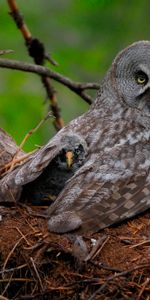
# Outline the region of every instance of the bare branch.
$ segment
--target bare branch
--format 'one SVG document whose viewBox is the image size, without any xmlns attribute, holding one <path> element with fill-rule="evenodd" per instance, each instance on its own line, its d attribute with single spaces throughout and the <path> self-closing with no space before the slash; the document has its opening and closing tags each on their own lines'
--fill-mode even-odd
<svg viewBox="0 0 150 300">
<path fill-rule="evenodd" d="M 84 99 L 87 103 L 91 104 L 92 103 L 92 99 L 89 95 L 84 92 L 84 90 L 89 89 L 99 90 L 99 84 L 97 83 L 85 83 L 75 82 L 64 76 L 59 73 L 53 71 L 45 67 L 39 65 L 35 65 L 30 63 L 27 63 L 15 60 L 3 59 L 0 58 L 0 66 L 1 68 L 5 68 L 19 70 L 21 71 L 34 73 L 40 75 L 44 75 L 64 85 L 77 94 Z"/>
<path fill-rule="evenodd" d="M 47 60 L 54 65 L 58 65 L 57 64 L 46 52 L 44 44 L 38 39 L 33 37 L 28 27 L 24 21 L 23 15 L 20 12 L 17 2 L 14 0 L 8 0 L 8 5 L 10 9 L 10 14 L 21 33 L 25 41 L 25 45 L 28 51 L 29 56 L 31 56 L 35 63 L 36 64 L 44 66 L 45 65 L 45 61 Z M 64 125 L 64 121 L 62 117 L 61 118 L 60 110 L 57 99 L 56 92 L 51 83 L 51 82 L 50 78 L 43 75 L 41 75 L 41 80 L 44 87 L 46 91 L 47 96 L 46 99 L 49 100 L 49 104 L 52 111 L 54 117 L 55 117 L 53 121 L 54 126 L 57 131 L 61 129 Z"/>
</svg>

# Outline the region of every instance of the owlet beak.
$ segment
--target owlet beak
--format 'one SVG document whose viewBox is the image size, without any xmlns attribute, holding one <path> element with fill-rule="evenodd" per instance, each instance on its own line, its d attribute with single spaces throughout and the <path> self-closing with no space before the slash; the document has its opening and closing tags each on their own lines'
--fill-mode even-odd
<svg viewBox="0 0 150 300">
<path fill-rule="evenodd" d="M 66 155 L 66 162 L 69 169 L 72 165 L 73 163 L 73 157 L 74 155 L 72 151 L 67 151 L 65 155 Z"/>
</svg>

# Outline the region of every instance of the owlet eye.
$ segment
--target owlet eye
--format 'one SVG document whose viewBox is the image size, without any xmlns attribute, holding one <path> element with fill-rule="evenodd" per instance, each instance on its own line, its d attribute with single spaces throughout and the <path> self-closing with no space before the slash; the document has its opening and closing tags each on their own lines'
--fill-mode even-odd
<svg viewBox="0 0 150 300">
<path fill-rule="evenodd" d="M 142 71 L 138 71 L 140 72 L 137 72 L 135 76 L 135 81 L 136 79 L 137 84 L 141 85 L 145 85 L 148 81 L 148 77 L 147 74 L 146 74 Z"/>
</svg>

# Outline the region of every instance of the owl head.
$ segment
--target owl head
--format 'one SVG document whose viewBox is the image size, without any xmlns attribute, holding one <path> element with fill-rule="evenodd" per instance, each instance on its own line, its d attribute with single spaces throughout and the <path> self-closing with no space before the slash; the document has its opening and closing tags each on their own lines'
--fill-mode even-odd
<svg viewBox="0 0 150 300">
<path fill-rule="evenodd" d="M 62 136 L 60 143 L 61 147 L 61 150 L 58 156 L 57 157 L 57 162 L 60 169 L 66 169 L 70 170 L 71 169 L 75 171 L 77 169 L 82 165 L 84 160 L 87 153 L 87 145 L 84 139 L 80 136 L 79 135 L 72 132 L 72 133 Z"/>
<path fill-rule="evenodd" d="M 119 99 L 120 99 L 126 104 L 131 107 L 135 107 L 143 113 L 150 116 L 150 41 L 140 41 L 133 44 L 119 53 L 113 62 L 110 70 L 109 77 L 111 75 L 112 85 Z"/>
<path fill-rule="evenodd" d="M 119 53 L 114 60 L 101 85 L 100 91 L 98 95 L 103 98 L 107 105 L 111 106 L 111 107 L 118 103 L 127 107 L 134 108 L 139 111 L 146 116 L 150 117 L 150 41 L 141 41 L 134 43 Z"/>
</svg>

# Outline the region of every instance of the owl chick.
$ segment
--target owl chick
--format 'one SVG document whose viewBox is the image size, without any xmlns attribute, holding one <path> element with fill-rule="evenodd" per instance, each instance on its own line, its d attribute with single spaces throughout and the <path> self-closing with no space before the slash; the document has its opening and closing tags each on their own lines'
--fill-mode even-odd
<svg viewBox="0 0 150 300">
<path fill-rule="evenodd" d="M 58 154 L 52 159 L 48 165 L 43 171 L 39 177 L 25 185 L 22 192 L 21 199 L 24 203 L 25 200 L 30 201 L 34 204 L 51 204 L 56 198 L 65 186 L 66 183 L 82 165 L 85 159 L 87 148 L 85 141 L 75 134 L 69 135 L 64 136 L 61 140 L 61 148 Z"/>
</svg>

